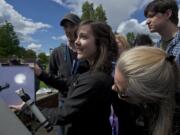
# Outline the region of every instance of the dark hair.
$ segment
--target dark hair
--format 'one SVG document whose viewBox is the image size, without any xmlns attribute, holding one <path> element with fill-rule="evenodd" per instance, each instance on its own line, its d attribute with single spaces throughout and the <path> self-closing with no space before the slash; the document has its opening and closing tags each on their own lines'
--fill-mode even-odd
<svg viewBox="0 0 180 135">
<path fill-rule="evenodd" d="M 177 25 L 179 20 L 178 17 L 178 6 L 175 0 L 153 0 L 153 1 L 149 3 L 146 7 L 144 11 L 144 14 L 147 18 L 148 12 L 159 13 L 157 12 L 161 13 L 165 13 L 167 10 L 171 10 L 172 11 L 172 15 L 171 15 L 170 19 L 173 23 Z"/>
<path fill-rule="evenodd" d="M 136 39 L 135 37 L 134 44 L 132 45 L 136 46 L 140 46 L 143 45 L 152 46 L 153 45 L 153 41 L 152 40 L 149 36 L 150 35 L 144 34 L 137 34 Z"/>
<path fill-rule="evenodd" d="M 107 24 L 103 22 L 94 21 L 88 20 L 81 22 L 80 26 L 79 27 L 86 25 L 89 25 L 91 28 L 93 32 L 95 39 L 95 43 L 97 48 L 97 52 L 95 58 L 94 64 L 91 68 L 92 71 L 102 71 L 106 73 L 111 74 L 112 72 L 112 61 L 117 58 L 117 44 L 115 40 L 115 37 L 110 26 Z"/>
</svg>

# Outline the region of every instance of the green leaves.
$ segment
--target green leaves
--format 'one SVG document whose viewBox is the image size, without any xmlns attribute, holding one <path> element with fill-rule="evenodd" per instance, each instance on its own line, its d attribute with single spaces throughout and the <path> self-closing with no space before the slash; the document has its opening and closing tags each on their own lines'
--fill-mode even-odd
<svg viewBox="0 0 180 135">
<path fill-rule="evenodd" d="M 32 50 L 27 50 L 24 48 L 20 46 L 20 42 L 18 37 L 15 31 L 14 32 L 14 28 L 13 25 L 9 22 L 5 21 L 5 23 L 4 24 L 0 26 L 0 58 L 9 58 L 13 55 L 15 55 L 19 57 L 20 58 L 34 58 L 35 60 L 36 56 L 36 53 Z"/>
<path fill-rule="evenodd" d="M 49 57 L 43 52 L 42 52 L 38 54 L 38 56 L 40 63 L 47 65 L 49 60 Z"/>
<path fill-rule="evenodd" d="M 83 2 L 82 9 L 82 14 L 81 18 L 82 22 L 84 20 L 90 20 L 101 21 L 106 22 L 107 19 L 105 11 L 100 3 L 99 7 L 98 5 L 96 9 L 94 9 L 94 7 L 93 3 L 89 3 L 87 0 L 84 4 Z"/>
<path fill-rule="evenodd" d="M 11 23 L 10 23 L 6 21 L 4 25 L 0 26 L 0 56 L 3 57 L 7 57 L 12 55 L 15 54 L 15 53 L 18 49 L 19 44 L 19 40 L 18 37 L 14 31 L 14 29 Z"/>
</svg>

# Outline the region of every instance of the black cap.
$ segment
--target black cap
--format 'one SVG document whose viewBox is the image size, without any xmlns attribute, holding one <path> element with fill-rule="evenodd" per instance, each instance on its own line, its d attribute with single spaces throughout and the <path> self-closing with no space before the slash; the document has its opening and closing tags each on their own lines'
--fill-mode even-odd
<svg viewBox="0 0 180 135">
<path fill-rule="evenodd" d="M 72 13 L 68 13 L 68 14 L 64 16 L 62 20 L 60 21 L 60 25 L 63 26 L 65 21 L 69 21 L 75 24 L 79 24 L 81 20 L 80 19 L 78 16 Z"/>
</svg>

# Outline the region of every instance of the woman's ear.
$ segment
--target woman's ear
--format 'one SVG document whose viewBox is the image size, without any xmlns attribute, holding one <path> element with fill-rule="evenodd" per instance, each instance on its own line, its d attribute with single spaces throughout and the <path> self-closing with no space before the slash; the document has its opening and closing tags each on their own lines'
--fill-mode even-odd
<svg viewBox="0 0 180 135">
<path fill-rule="evenodd" d="M 114 83 L 112 86 L 112 90 L 116 92 L 117 92 L 115 85 Z"/>
</svg>

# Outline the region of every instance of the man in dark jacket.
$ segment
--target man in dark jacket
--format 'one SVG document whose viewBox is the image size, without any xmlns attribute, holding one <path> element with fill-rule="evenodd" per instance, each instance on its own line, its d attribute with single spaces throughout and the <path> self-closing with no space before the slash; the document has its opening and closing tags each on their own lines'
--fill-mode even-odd
<svg viewBox="0 0 180 135">
<path fill-rule="evenodd" d="M 72 73 L 73 62 L 76 58 L 75 53 L 74 43 L 75 39 L 75 32 L 80 22 L 80 18 L 76 15 L 71 13 L 69 13 L 63 17 L 60 22 L 60 26 L 62 26 L 64 30 L 66 36 L 68 41 L 67 44 L 68 45 L 62 44 L 58 47 L 54 49 L 53 50 L 50 56 L 49 69 L 49 71 L 46 77 L 44 78 L 50 78 L 47 76 L 52 76 L 66 80 Z M 59 106 L 60 108 L 63 104 L 64 100 L 66 97 L 66 95 L 67 91 L 65 91 L 59 90 Z M 63 135 L 63 129 L 62 127 L 56 130 L 58 131 L 57 135 Z M 45 81 L 41 78 L 38 78 L 42 81 L 48 85 L 51 86 L 51 82 L 47 81 Z M 35 68 L 39 68 L 42 71 L 36 64 Z"/>
<path fill-rule="evenodd" d="M 71 75 L 71 71 L 73 63 L 73 59 L 75 59 L 75 50 L 74 46 L 75 36 L 75 32 L 77 28 L 79 23 L 80 23 L 80 19 L 77 15 L 70 13 L 66 15 L 65 15 L 61 21 L 60 22 L 60 26 L 62 26 L 66 35 L 68 41 L 67 44 L 68 45 L 62 44 L 58 47 L 54 49 L 50 57 L 49 69 L 49 73 L 56 75 L 60 77 L 65 78 L 69 77 Z"/>
</svg>

